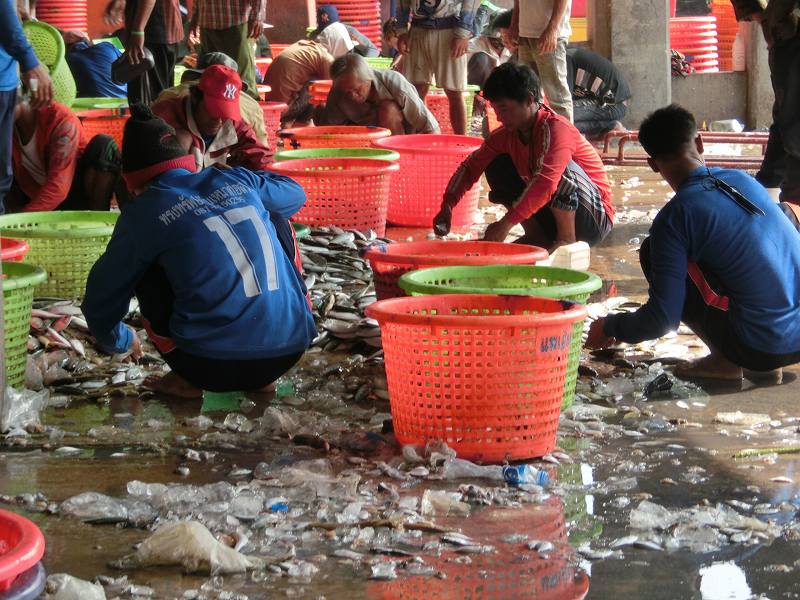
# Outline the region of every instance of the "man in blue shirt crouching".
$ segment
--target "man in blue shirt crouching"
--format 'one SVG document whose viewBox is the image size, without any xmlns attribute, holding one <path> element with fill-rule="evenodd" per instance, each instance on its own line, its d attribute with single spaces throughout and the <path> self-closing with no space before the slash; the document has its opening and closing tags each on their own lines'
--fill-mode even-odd
<svg viewBox="0 0 800 600">
<path fill-rule="evenodd" d="M 682 320 L 711 348 L 710 356 L 681 365 L 675 372 L 678 376 L 733 380 L 777 370 L 800 361 L 800 233 L 760 184 L 742 171 L 707 167 L 703 161 L 703 145 L 692 114 L 673 104 L 650 115 L 640 127 L 639 140 L 649 156 L 649 166 L 662 175 L 676 193 L 656 217 L 640 253 L 640 262 L 650 286 L 648 303 L 634 313 L 611 315 L 593 322 L 586 346 L 593 348 L 605 347 L 615 340 L 631 343 L 654 339 L 676 329 Z"/>
<path fill-rule="evenodd" d="M 135 200 L 125 205 L 107 249 L 89 273 L 83 311 L 100 348 L 110 353 L 133 352 L 134 359 L 141 355 L 141 345 L 135 332 L 120 321 L 127 314 L 131 297 L 136 294 L 148 335 L 172 371 L 151 386 L 157 391 L 181 397 L 199 397 L 203 390 L 217 392 L 262 390 L 298 361 L 317 333 L 299 268 L 297 250 L 289 218 L 304 206 L 305 191 L 291 179 L 271 173 L 213 167 L 195 173 L 195 160 L 181 146 L 172 128 L 143 105 L 134 105 L 123 136 L 122 174 Z"/>
</svg>

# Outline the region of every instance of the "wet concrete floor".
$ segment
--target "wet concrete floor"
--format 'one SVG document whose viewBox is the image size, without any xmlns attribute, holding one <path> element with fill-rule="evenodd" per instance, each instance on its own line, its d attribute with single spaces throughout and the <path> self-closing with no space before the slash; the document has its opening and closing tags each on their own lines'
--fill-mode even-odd
<svg viewBox="0 0 800 600">
<path fill-rule="evenodd" d="M 514 533 L 576 545 L 590 540 L 601 545 L 628 533 L 628 513 L 623 503 L 651 493 L 653 501 L 673 508 L 732 499 L 750 502 L 795 503 L 800 489 L 800 461 L 794 453 L 761 460 L 736 460 L 731 456 L 739 449 L 783 444 L 768 431 L 719 426 L 711 421 L 718 412 L 737 411 L 769 414 L 774 419 L 800 414 L 800 386 L 795 369 L 789 369 L 782 385 L 760 386 L 747 382 L 737 388 L 704 385 L 693 401 L 651 400 L 649 409 L 691 425 L 648 437 L 662 447 L 672 444 L 680 448 L 662 462 L 630 459 L 633 440 L 624 437 L 612 440 L 562 437 L 559 444 L 571 453 L 579 465 L 562 465 L 553 476 L 574 481 L 576 490 L 545 504 L 518 509 L 483 508 L 458 525 L 462 532 L 498 546 L 498 554 L 475 556 L 470 566 L 452 562 L 440 565 L 449 578 L 405 577 L 389 582 L 371 581 L 335 560 L 319 561 L 320 574 L 307 584 L 278 578 L 256 583 L 247 575 L 224 577 L 223 587 L 256 598 L 288 597 L 315 598 L 580 598 L 588 586 L 588 599 L 648 598 L 653 599 L 694 598 L 707 600 L 800 597 L 800 545 L 789 535 L 768 544 L 732 546 L 715 553 L 664 552 L 627 548 L 623 558 L 583 564 L 588 578 L 569 561 L 531 561 L 505 549 L 498 539 Z M 90 490 L 120 497 L 128 481 L 203 483 L 225 480 L 233 464 L 250 468 L 289 452 L 303 458 L 319 457 L 319 450 L 281 445 L 245 450 L 221 450 L 215 463 L 194 465 L 189 476 L 181 479 L 174 471 L 181 460 L 170 447 L 183 417 L 198 415 L 200 403 L 156 400 L 112 399 L 109 405 L 77 404 L 45 412 L 44 422 L 81 435 L 60 442 L 84 449 L 82 455 L 57 457 L 48 448 L 0 450 L 0 494 L 12 495 L 41 492 L 54 502 Z M 641 299 L 647 288 L 639 270 L 636 248 L 648 229 L 648 212 L 661 206 L 669 194 L 656 175 L 642 169 L 612 169 L 621 221 L 604 244 L 593 252 L 592 269 L 606 281 L 604 292 Z M 72 519 L 33 514 L 11 507 L 32 518 L 42 529 L 48 542 L 44 563 L 49 573 L 64 572 L 89 580 L 99 574 L 120 575 L 106 564 L 128 552 L 148 534 L 144 530 L 85 524 Z M 150 569 L 128 573 L 134 583 L 152 586 L 158 598 L 182 597 L 184 590 L 199 588 L 208 578 L 181 574 L 175 569 Z M 628 475 L 638 477 L 638 489 L 587 493 L 580 484 Z M 122 446 L 112 439 L 84 437 L 89 428 L 111 424 L 137 433 Z M 705 469 L 703 478 L 689 482 L 682 478 L 691 466 Z M 144 426 L 151 418 L 164 422 L 167 427 L 154 431 Z M 640 184 L 623 190 L 619 184 L 638 176 Z M 780 518 L 791 523 L 796 515 L 783 511 Z M 788 478 L 784 484 L 770 480 L 778 475 Z M 261 413 L 264 403 L 257 403 L 252 416 Z"/>
</svg>

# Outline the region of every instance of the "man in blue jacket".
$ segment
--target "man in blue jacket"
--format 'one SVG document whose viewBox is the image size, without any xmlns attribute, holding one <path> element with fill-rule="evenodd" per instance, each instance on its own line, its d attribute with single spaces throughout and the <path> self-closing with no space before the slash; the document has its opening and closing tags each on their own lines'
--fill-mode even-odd
<svg viewBox="0 0 800 600">
<path fill-rule="evenodd" d="M 673 105 L 655 112 L 642 123 L 638 138 L 649 156 L 649 165 L 664 178 L 677 193 L 658 214 L 641 249 L 640 262 L 650 285 L 648 302 L 635 313 L 610 315 L 593 323 L 586 346 L 592 348 L 603 347 L 615 340 L 631 343 L 657 338 L 675 329 L 682 320 L 710 347 L 711 355 L 676 369 L 676 374 L 692 377 L 740 380 L 749 371 L 766 373 L 800 361 L 800 234 L 762 186 L 742 171 L 706 167 L 702 155 L 703 147 L 694 118 L 686 109 Z"/>
<path fill-rule="evenodd" d="M 0 215 L 4 212 L 4 199 L 12 185 L 13 177 L 11 164 L 12 158 L 12 139 L 17 89 L 19 85 L 18 66 L 27 89 L 30 90 L 32 105 L 36 107 L 49 104 L 52 99 L 52 83 L 47 68 L 40 64 L 23 31 L 16 10 L 16 3 L 11 0 L 0 0 Z"/>
<path fill-rule="evenodd" d="M 187 154 L 175 136 L 175 130 L 142 105 L 134 105 L 123 138 L 122 163 L 123 177 L 135 199 L 123 209 L 109 245 L 89 274 L 83 311 L 100 348 L 110 353 L 132 352 L 135 358 L 141 355 L 141 346 L 134 331 L 120 322 L 127 312 L 131 297 L 136 294 L 147 333 L 173 372 L 151 384 L 156 391 L 182 397 L 199 397 L 203 390 L 215 391 L 260 390 L 277 379 L 298 361 L 316 334 L 303 280 L 297 267 L 293 229 L 287 220 L 305 204 L 305 192 L 291 178 L 239 168 L 223 169 L 213 167 L 194 173 L 194 158 Z"/>
</svg>

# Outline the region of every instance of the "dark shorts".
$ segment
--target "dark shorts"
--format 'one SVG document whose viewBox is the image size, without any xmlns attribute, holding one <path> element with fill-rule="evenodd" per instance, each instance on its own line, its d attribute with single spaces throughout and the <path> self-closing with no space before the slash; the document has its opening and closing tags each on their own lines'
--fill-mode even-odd
<svg viewBox="0 0 800 600">
<path fill-rule="evenodd" d="M 800 352 L 777 354 L 763 352 L 748 346 L 735 332 L 728 309 L 728 298 L 716 293 L 703 272 L 703 266 L 690 262 L 686 285 L 686 296 L 681 320 L 729 360 L 740 367 L 754 371 L 769 371 L 800 362 Z M 643 272 L 648 280 L 650 279 L 650 241 L 648 237 L 642 244 L 640 251 L 640 261 Z"/>
<path fill-rule="evenodd" d="M 571 211 L 575 211 L 575 224 L 577 240 L 586 242 L 591 246 L 603 240 L 612 229 L 613 225 L 605 210 L 599 190 L 582 168 L 571 160 L 562 176 L 560 184 L 547 205 L 529 218 L 537 224 L 554 242 L 557 236 L 556 224 L 550 207 Z M 527 186 L 518 173 L 510 156 L 503 153 L 491 163 L 484 174 L 490 187 L 489 200 L 502 205 L 509 209 L 516 205 Z M 522 223 L 524 229 L 527 221 Z"/>
<path fill-rule="evenodd" d="M 276 380 L 298 362 L 303 352 L 267 358 L 231 360 L 201 357 L 182 350 L 172 340 L 169 325 L 173 310 L 174 294 L 163 268 L 157 264 L 152 266 L 136 286 L 136 293 L 144 323 L 150 339 L 155 345 L 163 358 L 175 373 L 196 387 L 212 392 L 253 391 L 261 389 Z M 281 246 L 295 264 L 299 264 L 299 255 L 292 227 L 287 220 L 273 219 Z"/>
</svg>

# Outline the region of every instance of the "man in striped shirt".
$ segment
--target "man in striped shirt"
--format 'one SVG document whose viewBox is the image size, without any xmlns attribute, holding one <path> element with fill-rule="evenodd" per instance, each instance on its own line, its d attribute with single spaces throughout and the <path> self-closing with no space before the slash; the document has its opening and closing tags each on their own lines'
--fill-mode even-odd
<svg viewBox="0 0 800 600">
<path fill-rule="evenodd" d="M 247 93 L 258 100 L 254 51 L 250 40 L 259 38 L 262 34 L 266 8 L 266 0 L 196 0 L 191 26 L 193 33 L 199 26 L 201 43 L 204 52 L 221 52 L 233 58 L 238 64 L 240 77 L 247 86 Z"/>
</svg>

